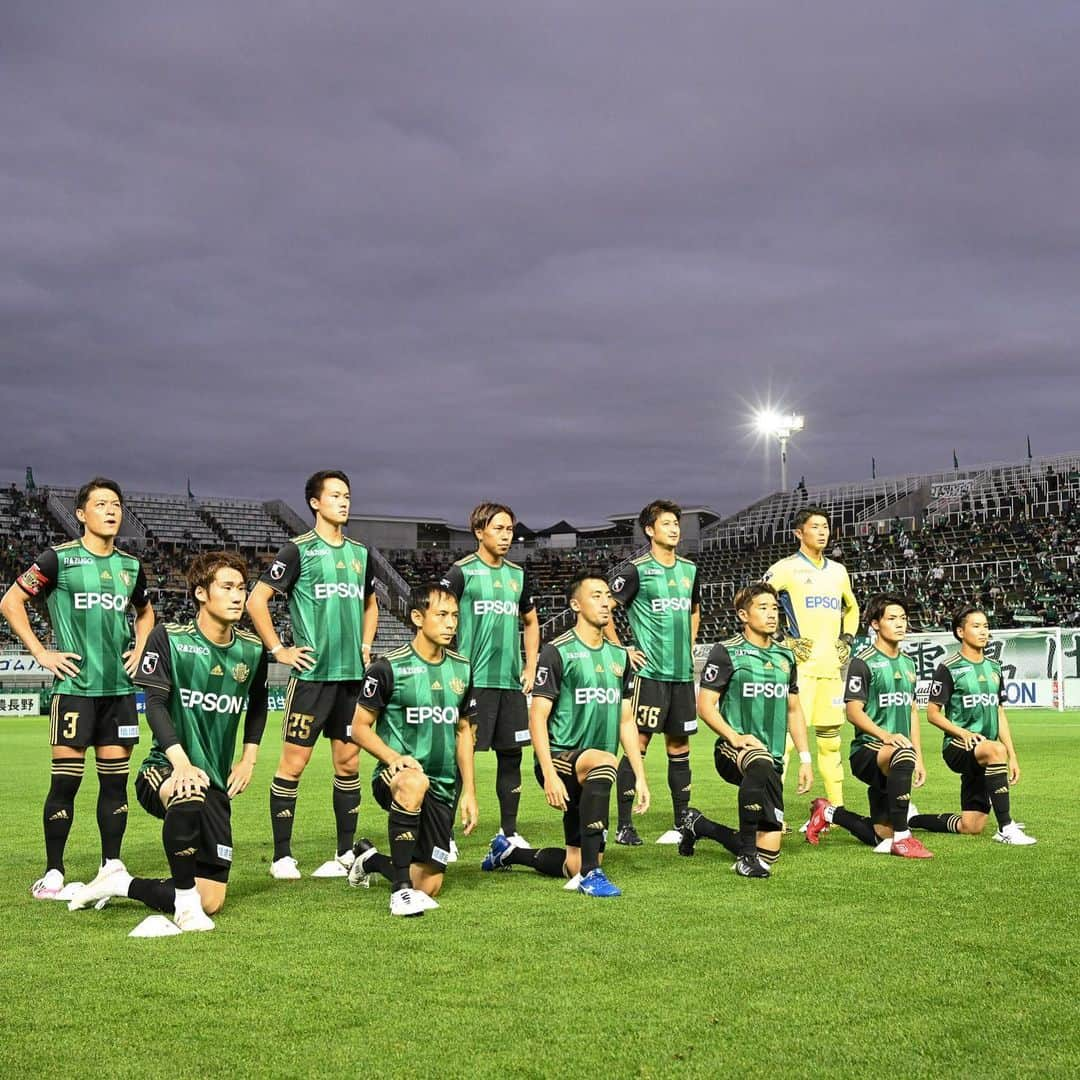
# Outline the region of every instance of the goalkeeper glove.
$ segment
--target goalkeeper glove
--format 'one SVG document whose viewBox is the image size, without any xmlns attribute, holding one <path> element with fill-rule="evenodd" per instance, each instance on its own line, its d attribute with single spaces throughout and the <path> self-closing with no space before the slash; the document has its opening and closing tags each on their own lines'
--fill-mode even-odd
<svg viewBox="0 0 1080 1080">
<path fill-rule="evenodd" d="M 853 635 L 844 632 L 837 640 L 836 647 L 838 657 L 841 667 L 845 665 L 849 662 L 851 654 L 851 648 L 853 641 Z"/>
<path fill-rule="evenodd" d="M 797 663 L 804 663 L 810 658 L 812 650 L 813 644 L 811 640 L 806 638 L 786 636 L 781 639 L 780 644 L 793 652 L 795 656 Z"/>
</svg>

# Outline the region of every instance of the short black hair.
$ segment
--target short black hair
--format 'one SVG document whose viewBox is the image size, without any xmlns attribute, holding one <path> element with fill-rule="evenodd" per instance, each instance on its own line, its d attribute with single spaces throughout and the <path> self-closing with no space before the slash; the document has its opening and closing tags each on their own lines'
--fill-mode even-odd
<svg viewBox="0 0 1080 1080">
<path fill-rule="evenodd" d="M 908 613 L 908 601 L 900 595 L 891 593 L 881 593 L 873 596 L 867 603 L 865 618 L 867 628 L 874 622 L 879 622 L 884 616 L 887 606 L 901 606 L 906 616 Z"/>
<path fill-rule="evenodd" d="M 98 476 L 93 478 L 79 488 L 75 501 L 75 509 L 85 509 L 87 503 L 92 492 L 98 489 L 106 489 L 112 491 L 123 505 L 123 496 L 119 485 L 114 481 L 104 477 Z"/>
<path fill-rule="evenodd" d="M 980 605 L 968 603 L 964 605 L 955 611 L 952 617 L 951 624 L 952 631 L 954 636 L 957 640 L 961 640 L 961 632 L 968 617 L 974 614 L 979 613 L 986 614 L 984 609 Z"/>
<path fill-rule="evenodd" d="M 517 525 L 517 519 L 512 509 L 507 505 L 489 501 L 478 504 L 470 513 L 470 529 L 475 533 L 484 531 L 498 514 L 503 513 L 510 517 L 512 524 Z"/>
<path fill-rule="evenodd" d="M 648 527 L 653 526 L 658 517 L 665 513 L 673 513 L 677 520 L 681 520 L 682 509 L 680 505 L 670 500 L 659 499 L 651 502 L 644 507 L 639 515 L 639 524 L 643 531 Z"/>
<path fill-rule="evenodd" d="M 777 590 L 770 583 L 759 581 L 750 584 L 738 591 L 734 597 L 733 606 L 736 613 L 741 610 L 748 610 L 755 598 L 761 595 L 769 595 L 778 600 Z"/>
<path fill-rule="evenodd" d="M 427 611 L 433 600 L 442 595 L 452 596 L 457 602 L 457 598 L 452 590 L 438 580 L 429 580 L 412 587 L 409 594 L 408 607 L 410 612 L 417 611 L 423 614 Z"/>
<path fill-rule="evenodd" d="M 314 515 L 315 511 L 311 506 L 311 500 L 320 498 L 326 480 L 337 479 L 345 483 L 351 493 L 351 483 L 346 473 L 340 470 L 320 470 L 311 475 L 305 483 L 305 504 Z"/>
<path fill-rule="evenodd" d="M 580 570 L 574 574 L 567 587 L 566 594 L 567 603 L 574 599 L 579 588 L 585 581 L 594 579 L 599 580 L 607 584 L 606 577 L 602 571 L 597 568 L 589 568 L 587 567 Z"/>
<path fill-rule="evenodd" d="M 802 528 L 811 517 L 816 516 L 824 517 L 831 530 L 831 524 L 829 513 L 824 508 L 816 506 L 808 506 L 800 509 L 793 517 L 792 526 L 793 530 Z"/>
<path fill-rule="evenodd" d="M 195 590 L 200 587 L 208 591 L 219 569 L 226 568 L 235 570 L 241 574 L 246 584 L 249 577 L 249 569 L 246 559 L 237 551 L 212 551 L 198 554 L 188 566 L 185 575 L 191 597 L 197 607 L 202 607 L 195 595 Z"/>
</svg>

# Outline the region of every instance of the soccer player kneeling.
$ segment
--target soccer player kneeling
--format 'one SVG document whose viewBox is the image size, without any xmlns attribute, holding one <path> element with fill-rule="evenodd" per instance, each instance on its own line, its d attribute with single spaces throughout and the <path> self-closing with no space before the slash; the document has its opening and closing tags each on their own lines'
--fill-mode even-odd
<svg viewBox="0 0 1080 1080">
<path fill-rule="evenodd" d="M 156 626 L 149 637 L 134 681 L 146 689 L 146 714 L 153 736 L 153 745 L 135 780 L 136 796 L 145 810 L 163 820 L 162 838 L 172 877 L 165 880 L 132 877 L 123 867 L 79 890 L 68 905 L 74 911 L 111 897 L 127 897 L 172 915 L 180 931 L 214 930 L 211 915 L 222 909 L 233 855 L 230 800 L 249 787 L 267 713 L 266 654 L 258 637 L 237 628 L 246 600 L 247 564 L 236 552 L 210 552 L 195 557 L 186 574 L 198 611 L 194 622 Z M 232 764 L 241 712 L 245 712 L 242 757 Z"/>
<path fill-rule="evenodd" d="M 961 814 L 923 814 L 912 817 L 911 828 L 950 833 L 981 834 L 992 807 L 999 828 L 992 839 L 1003 844 L 1025 846 L 1037 843 L 1011 815 L 1010 786 L 1020 781 L 1020 769 L 1005 710 L 1006 690 L 1000 664 L 984 655 L 990 632 L 986 614 L 977 606 L 965 606 L 955 613 L 951 627 L 961 649 L 935 669 L 927 713 L 929 722 L 944 732 L 942 756 L 950 769 L 961 776 Z"/>
<path fill-rule="evenodd" d="M 379 760 L 372 781 L 373 797 L 388 814 L 389 856 L 381 853 L 364 837 L 352 848 L 355 858 L 349 872 L 350 886 L 367 885 L 370 872 L 377 872 L 391 881 L 390 913 L 397 916 L 418 916 L 438 905 L 433 898 L 439 894 L 449 858 L 454 816 L 455 788 L 459 775 L 461 820 L 465 836 L 474 830 L 478 816 L 473 767 L 473 733 L 471 721 L 476 709 L 469 660 L 448 648 L 458 627 L 458 602 L 452 591 L 434 581 L 415 588 L 410 595 L 410 618 L 417 631 L 411 644 L 388 654 L 367 668 L 352 725 L 352 741 Z"/>
<path fill-rule="evenodd" d="M 815 846 L 830 824 L 838 825 L 875 850 L 907 858 L 929 859 L 933 855 L 909 831 L 908 818 L 912 789 L 926 782 L 922 759 L 918 708 L 915 702 L 916 672 L 914 662 L 899 650 L 907 631 L 906 601 L 900 596 L 884 594 L 872 598 L 867 609 L 867 622 L 876 635 L 875 644 L 851 660 L 846 681 L 845 702 L 847 717 L 857 730 L 850 753 L 851 773 L 867 785 L 870 815 L 865 818 L 823 799 L 814 799 L 805 839 Z"/>
<path fill-rule="evenodd" d="M 715 768 L 722 778 L 739 789 L 739 827 L 737 831 L 705 817 L 698 809 L 690 807 L 681 829 L 680 855 L 692 856 L 697 839 L 714 839 L 738 857 L 732 869 L 743 878 L 766 878 L 779 855 L 784 817 L 782 774 L 786 739 L 789 734 L 800 756 L 797 792 L 808 792 L 813 782 L 806 728 L 800 704 L 794 652 L 773 640 L 780 619 L 777 591 L 766 583 L 755 583 L 739 591 L 733 604 L 743 631 L 737 635 L 712 647 L 703 669 L 696 707 L 699 715 L 718 736 L 714 751 Z"/>
<path fill-rule="evenodd" d="M 631 704 L 634 680 L 626 649 L 605 639 L 603 631 L 611 619 L 612 594 L 602 575 L 585 570 L 573 579 L 567 591 L 568 604 L 577 615 L 576 626 L 544 647 L 540 654 L 530 711 L 530 732 L 535 754 L 534 772 L 550 807 L 562 811 L 565 848 L 529 848 L 501 834 L 495 836 L 481 869 L 491 872 L 522 864 L 550 877 L 571 878 L 566 887 L 594 897 L 617 897 L 622 891 L 608 880 L 600 866 L 608 828 L 612 787 L 616 779 L 617 761 L 615 753 L 620 743 L 634 773 L 636 813 L 645 813 L 650 801 Z"/>
</svg>

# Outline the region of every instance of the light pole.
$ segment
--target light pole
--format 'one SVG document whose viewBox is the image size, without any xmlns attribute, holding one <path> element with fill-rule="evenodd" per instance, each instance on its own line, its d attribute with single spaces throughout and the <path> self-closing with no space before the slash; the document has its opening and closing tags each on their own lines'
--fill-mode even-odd
<svg viewBox="0 0 1080 1080">
<path fill-rule="evenodd" d="M 788 491 L 787 456 L 789 440 L 795 434 L 803 430 L 805 423 L 805 416 L 793 412 L 781 414 L 767 409 L 758 413 L 755 419 L 755 426 L 759 433 L 779 440 L 780 448 L 781 480 L 781 491 Z"/>
</svg>

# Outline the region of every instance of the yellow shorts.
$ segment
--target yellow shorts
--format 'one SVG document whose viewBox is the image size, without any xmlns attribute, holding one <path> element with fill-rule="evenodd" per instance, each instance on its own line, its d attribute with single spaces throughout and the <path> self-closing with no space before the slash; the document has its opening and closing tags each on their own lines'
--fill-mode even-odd
<svg viewBox="0 0 1080 1080">
<path fill-rule="evenodd" d="M 807 728 L 838 727 L 844 723 L 845 715 L 843 700 L 844 682 L 839 676 L 825 678 L 799 675 L 799 697 Z"/>
</svg>

